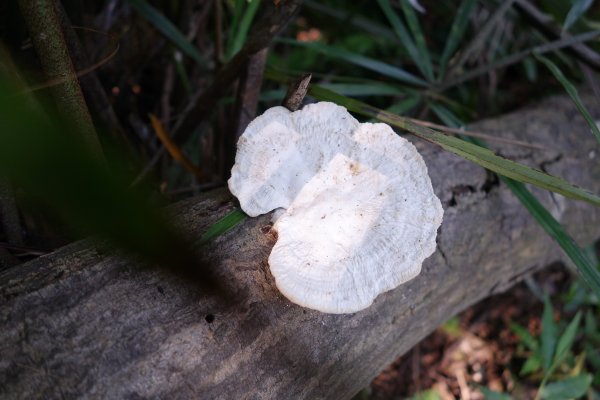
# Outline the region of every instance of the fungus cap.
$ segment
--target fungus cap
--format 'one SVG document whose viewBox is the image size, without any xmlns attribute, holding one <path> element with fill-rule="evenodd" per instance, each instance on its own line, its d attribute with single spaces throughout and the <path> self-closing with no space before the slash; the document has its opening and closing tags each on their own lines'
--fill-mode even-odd
<svg viewBox="0 0 600 400">
<path fill-rule="evenodd" d="M 251 123 L 239 140 L 236 161 L 228 184 L 231 191 L 239 200 L 243 210 L 253 217 L 280 208 L 284 209 L 274 224 L 279 237 L 269 257 L 269 265 L 279 290 L 290 300 L 300 305 L 328 313 L 352 313 L 368 307 L 379 294 L 394 288 L 419 274 L 423 260 L 434 252 L 437 229 L 441 223 L 443 212 L 439 199 L 434 194 L 424 161 L 412 144 L 399 136 L 386 124 L 359 123 L 343 108 L 332 103 L 320 102 L 293 113 L 280 106 L 270 109 Z"/>
</svg>

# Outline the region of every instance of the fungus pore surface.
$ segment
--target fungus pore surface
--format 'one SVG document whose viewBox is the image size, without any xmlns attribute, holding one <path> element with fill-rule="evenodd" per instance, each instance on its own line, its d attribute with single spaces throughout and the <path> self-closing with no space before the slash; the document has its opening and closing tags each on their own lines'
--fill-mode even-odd
<svg viewBox="0 0 600 400">
<path fill-rule="evenodd" d="M 282 208 L 273 226 L 278 234 L 278 239 L 269 257 L 269 264 L 278 288 L 289 300 L 302 306 L 330 313 L 352 313 L 368 307 L 379 294 L 394 288 L 419 274 L 423 260 L 434 253 L 436 233 L 442 221 L 443 212 L 440 201 L 434 194 L 424 161 L 412 144 L 399 136 L 386 124 L 359 123 L 342 107 L 332 103 L 322 102 L 305 106 L 302 110 L 291 112 L 282 107 L 271 108 L 253 121 L 239 139 L 235 163 L 228 183 L 230 191 L 237 197 L 243 210 L 252 217 Z"/>
</svg>

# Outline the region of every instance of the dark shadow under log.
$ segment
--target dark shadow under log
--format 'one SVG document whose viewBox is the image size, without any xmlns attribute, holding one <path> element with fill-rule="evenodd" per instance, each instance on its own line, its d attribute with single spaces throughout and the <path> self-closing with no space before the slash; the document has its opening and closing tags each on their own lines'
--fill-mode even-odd
<svg viewBox="0 0 600 400">
<path fill-rule="evenodd" d="M 379 297 L 369 309 L 350 315 L 327 315 L 291 304 L 277 292 L 266 261 L 274 239 L 268 232 L 269 216 L 250 219 L 199 250 L 234 296 L 226 301 L 201 292 L 196 285 L 164 272 L 147 269 L 83 240 L 34 261 L 6 270 L 0 274 L 0 398 L 76 398 L 345 399 L 360 391 L 384 367 L 450 317 L 479 300 L 511 286 L 529 272 L 564 258 L 559 248 L 543 232 L 507 188 L 485 170 L 426 143 L 417 143 L 428 165 L 433 185 L 446 210 L 435 253 L 425 263 L 419 277 Z M 476 124 L 472 129 L 541 144 L 551 149 L 544 151 L 506 145 L 497 148 L 501 154 L 555 174 L 599 194 L 600 190 L 600 168 L 597 142 L 570 101 L 562 96 L 543 101 L 536 107 Z M 600 237 L 600 209 L 539 190 L 533 190 L 582 245 Z M 229 194 L 223 190 L 179 203 L 169 210 L 180 225 L 196 239 L 231 207 Z"/>
</svg>

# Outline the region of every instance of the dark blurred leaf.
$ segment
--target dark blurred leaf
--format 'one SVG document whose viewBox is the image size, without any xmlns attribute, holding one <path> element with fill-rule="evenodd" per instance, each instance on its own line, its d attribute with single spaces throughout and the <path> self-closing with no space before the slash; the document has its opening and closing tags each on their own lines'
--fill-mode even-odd
<svg viewBox="0 0 600 400">
<path fill-rule="evenodd" d="M 588 340 L 597 345 L 600 346 L 600 331 L 598 328 L 598 323 L 596 319 L 597 318 L 592 310 L 587 310 L 585 315 L 584 324 L 584 330 L 587 340 Z"/>
<path fill-rule="evenodd" d="M 596 376 L 600 377 L 600 346 L 595 345 L 588 341 L 584 342 L 584 350 L 586 354 L 586 361 L 593 367 L 592 371 L 596 371 Z"/>
<path fill-rule="evenodd" d="M 533 58 L 531 57 L 527 57 L 523 60 L 522 64 L 527 78 L 530 82 L 535 82 L 537 79 L 538 75 L 538 71 L 537 64 Z"/>
<path fill-rule="evenodd" d="M 30 107 L 25 96 L 16 93 L 14 89 L 0 78 L 0 123 L 2 127 L 0 142 L 0 171 L 10 177 L 38 206 L 67 223 L 73 232 L 79 235 L 99 235 L 119 247 L 143 256 L 151 262 L 169 266 L 194 264 L 194 259 L 182 239 L 161 215 L 160 211 L 148 203 L 148 194 L 127 187 L 132 178 L 120 167 L 126 163 L 112 163 L 108 165 L 93 156 L 82 142 L 77 132 L 73 131 L 69 124 L 64 124 L 56 115 L 45 116 Z M 114 155 L 108 159 L 119 159 Z"/>
<path fill-rule="evenodd" d="M 173 52 L 173 61 L 174 61 L 177 73 L 181 81 L 182 85 L 186 91 L 187 94 L 191 96 L 193 93 L 193 88 L 183 62 L 180 51 Z"/>
</svg>

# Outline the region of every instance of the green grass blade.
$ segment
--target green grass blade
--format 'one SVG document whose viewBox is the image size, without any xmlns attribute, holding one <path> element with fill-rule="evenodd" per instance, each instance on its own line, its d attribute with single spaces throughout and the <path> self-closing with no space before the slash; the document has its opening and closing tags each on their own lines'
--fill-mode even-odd
<svg viewBox="0 0 600 400">
<path fill-rule="evenodd" d="M 352 83 L 331 83 L 329 84 L 323 84 L 324 87 L 330 90 L 350 96 L 397 96 L 405 94 L 407 92 L 396 87 L 389 85 L 377 83 L 354 84 Z"/>
<path fill-rule="evenodd" d="M 535 339 L 526 328 L 516 323 L 510 323 L 509 327 L 519 338 L 522 343 L 530 350 L 533 352 L 537 352 L 539 348 L 538 342 Z"/>
<path fill-rule="evenodd" d="M 410 110 L 416 107 L 421 101 L 421 97 L 417 95 L 413 95 L 415 96 L 410 96 L 393 105 L 385 110 L 388 112 L 402 115 L 406 113 Z"/>
<path fill-rule="evenodd" d="M 506 393 L 505 393 L 494 391 L 485 387 L 480 387 L 480 389 L 486 400 L 512 400 L 513 398 L 512 396 Z"/>
<path fill-rule="evenodd" d="M 132 6 L 161 32 L 165 36 L 170 40 L 187 55 L 196 61 L 201 66 L 206 67 L 208 63 L 193 44 L 189 42 L 183 33 L 169 20 L 159 11 L 144 0 L 126 0 Z"/>
<path fill-rule="evenodd" d="M 567 92 L 586 121 L 599 143 L 600 143 L 600 129 L 587 109 L 584 105 L 575 87 L 565 76 L 556 64 L 549 59 L 539 54 L 534 53 L 535 57 L 547 67 L 561 84 Z"/>
<path fill-rule="evenodd" d="M 529 356 L 519 371 L 519 376 L 523 377 L 534 373 L 542 369 L 542 361 L 539 353 L 535 353 Z"/>
<path fill-rule="evenodd" d="M 231 24 L 228 29 L 228 35 L 226 47 L 226 55 L 228 56 L 230 55 L 230 51 L 234 46 L 234 41 L 236 36 L 235 33 L 236 32 L 242 16 L 246 1 L 247 0 L 235 0 L 233 3 L 233 12 L 232 17 Z"/>
<path fill-rule="evenodd" d="M 317 12 L 322 16 L 329 16 L 341 21 L 341 24 L 350 25 L 373 35 L 382 40 L 396 40 L 395 32 L 383 26 L 379 21 L 365 18 L 359 15 L 351 9 L 346 9 L 338 7 L 334 4 L 330 5 L 325 2 L 321 1 L 305 0 L 303 5 Z"/>
<path fill-rule="evenodd" d="M 178 50 L 173 55 L 174 64 L 175 64 L 176 71 L 187 94 L 191 96 L 193 93 L 193 88 L 183 62 L 181 54 Z"/>
<path fill-rule="evenodd" d="M 572 260 L 583 279 L 596 295 L 600 297 L 600 273 L 596 267 L 589 259 L 584 252 L 575 242 L 559 223 L 544 207 L 522 183 L 507 179 L 503 179 L 504 181 L 542 227 L 561 247 L 568 257 Z"/>
<path fill-rule="evenodd" d="M 308 92 L 313 96 L 321 100 L 332 101 L 344 106 L 349 110 L 369 117 L 376 118 L 400 129 L 406 130 L 425 140 L 432 142 L 447 150 L 494 172 L 503 175 L 521 182 L 530 183 L 540 187 L 563 195 L 567 197 L 588 202 L 600 207 L 600 201 L 599 197 L 569 183 L 560 178 L 552 176 L 540 171 L 501 157 L 487 149 L 454 137 L 445 135 L 434 130 L 417 125 L 406 118 L 390 113 L 354 99 L 348 98 L 313 84 Z"/>
<path fill-rule="evenodd" d="M 427 86 L 427 82 L 410 73 L 399 68 L 352 52 L 335 47 L 326 45 L 318 42 L 301 42 L 296 40 L 284 38 L 279 38 L 278 42 L 305 47 L 323 54 L 329 57 L 335 58 L 364 68 L 403 82 L 419 86 Z"/>
<path fill-rule="evenodd" d="M 328 89 L 347 96 L 361 97 L 372 96 L 401 96 L 406 95 L 406 91 L 396 87 L 378 83 L 357 83 L 329 83 L 321 85 Z M 280 99 L 285 96 L 285 91 L 281 89 L 277 89 L 278 90 L 263 91 L 260 96 L 261 101 L 274 100 Z"/>
<path fill-rule="evenodd" d="M 446 107 L 440 104 L 432 102 L 427 102 L 428 106 L 444 124 L 450 127 L 459 128 L 464 125 L 460 119 Z"/>
<path fill-rule="evenodd" d="M 546 374 L 550 371 L 554 357 L 556 345 L 558 338 L 558 328 L 554 320 L 554 310 L 547 293 L 544 297 L 544 306 L 541 324 L 541 333 L 540 337 L 543 363 L 543 369 Z"/>
<path fill-rule="evenodd" d="M 406 27 L 392 7 L 389 0 L 378 0 L 378 3 L 381 9 L 392 26 L 396 34 L 411 58 L 423 75 L 432 81 L 433 75 L 431 71 L 431 66 L 429 66 L 429 73 L 424 59 L 422 59 L 419 51 Z"/>
<path fill-rule="evenodd" d="M 556 348 L 554 363 L 557 367 L 560 364 L 567 354 L 571 349 L 576 337 L 579 328 L 582 315 L 580 310 L 572 320 L 567 327 L 564 332 L 559 339 Z"/>
<path fill-rule="evenodd" d="M 454 53 L 458 47 L 466 31 L 471 13 L 478 0 L 464 0 L 460 6 L 455 17 L 439 63 L 439 80 L 441 81 L 445 75 L 450 58 Z"/>
<path fill-rule="evenodd" d="M 580 248 L 559 223 L 550 213 L 533 195 L 522 183 L 500 176 L 500 177 L 507 185 L 547 233 L 551 237 L 560 245 L 563 250 L 576 266 L 584 280 L 595 293 L 600 295 L 600 273 L 596 267 L 594 262 L 590 260 L 585 251 Z M 445 124 L 455 127 L 461 126 L 462 122 L 449 111 L 433 104 L 429 105 Z M 467 140 L 484 147 L 484 142 L 474 138 L 467 138 Z"/>
<path fill-rule="evenodd" d="M 252 22 L 256 14 L 260 4 L 260 0 L 251 0 L 248 5 L 239 23 L 239 25 L 232 29 L 235 33 L 230 47 L 228 47 L 228 59 L 232 58 L 242 47 L 245 41 Z"/>
<path fill-rule="evenodd" d="M 419 62 L 422 63 L 423 73 L 429 82 L 433 82 L 434 78 L 433 70 L 430 53 L 426 43 L 425 37 L 418 18 L 412 5 L 410 5 L 408 1 L 404 0 L 400 2 L 403 13 L 413 37 L 419 54 Z"/>
<path fill-rule="evenodd" d="M 236 208 L 232 211 L 216 222 L 215 224 L 211 225 L 198 241 L 198 244 L 201 245 L 205 244 L 213 240 L 217 237 L 232 229 L 234 227 L 248 217 L 242 210 Z"/>
<path fill-rule="evenodd" d="M 595 318 L 594 313 L 588 308 L 585 315 L 584 330 L 586 337 L 586 339 L 596 343 L 600 345 L 600 331 L 598 328 L 598 323 Z"/>
<path fill-rule="evenodd" d="M 587 11 L 594 2 L 594 0 L 576 0 L 566 16 L 562 29 L 563 33 L 569 30 L 574 23 Z"/>
</svg>

